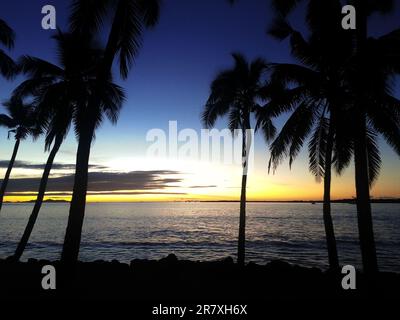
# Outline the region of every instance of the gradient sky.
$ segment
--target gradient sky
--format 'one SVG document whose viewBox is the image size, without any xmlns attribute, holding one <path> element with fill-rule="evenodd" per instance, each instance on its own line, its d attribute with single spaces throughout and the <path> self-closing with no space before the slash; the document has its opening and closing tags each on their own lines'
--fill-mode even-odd
<svg viewBox="0 0 400 320">
<path fill-rule="evenodd" d="M 188 1 L 184 0 L 164 0 L 159 24 L 154 30 L 146 32 L 143 47 L 127 81 L 119 82 L 125 89 L 128 97 L 117 126 L 105 122 L 98 132 L 92 151 L 89 201 L 114 201 L 238 199 L 240 193 L 241 165 L 210 164 L 203 161 L 176 161 L 170 158 L 146 158 L 146 151 L 150 144 L 145 138 L 148 131 L 153 128 L 168 130 L 168 121 L 178 121 L 178 130 L 192 128 L 197 131 L 201 129 L 200 114 L 209 93 L 209 86 L 217 72 L 232 65 L 231 52 L 242 52 L 249 60 L 260 56 L 272 62 L 292 62 L 286 42 L 279 42 L 267 36 L 265 31 L 274 16 L 267 0 L 252 0 L 240 1 L 236 6 L 230 6 L 223 0 Z M 308 171 L 307 155 L 304 149 L 290 171 L 286 161 L 274 175 L 268 175 L 267 168 L 268 154 L 266 146 L 261 137 L 256 137 L 255 164 L 249 175 L 248 200 L 271 200 L 322 199 L 322 188 Z M 0 16 L 10 24 L 17 34 L 16 46 L 11 55 L 16 58 L 23 54 L 28 54 L 55 62 L 54 43 L 50 38 L 52 32 L 41 29 L 41 9 L 43 5 L 52 4 L 57 8 L 57 26 L 65 30 L 69 1 L 49 1 L 15 0 L 1 5 Z M 21 144 L 17 165 L 11 177 L 17 179 L 10 183 L 10 190 L 16 194 L 5 198 L 10 201 L 16 201 L 33 199 L 37 178 L 41 175 L 40 166 L 45 162 L 47 155 L 43 153 L 43 142 L 41 138 L 34 143 L 29 139 Z M 76 141 L 72 131 L 55 160 L 58 164 L 49 186 L 53 198 L 65 197 L 71 185 L 76 148 Z M 399 158 L 382 142 L 383 167 L 379 180 L 371 191 L 374 197 L 400 197 L 400 183 Z M 354 196 L 354 171 L 351 166 L 342 177 L 333 177 L 332 198 L 349 198 Z M 399 27 L 400 9 L 398 4 L 395 13 L 382 19 L 375 15 L 371 20 L 371 34 L 378 35 Z M 7 141 L 7 130 L 0 128 L 0 174 L 3 175 L 13 147 L 13 140 Z M 23 78 L 19 77 L 11 83 L 0 78 L 0 98 L 2 102 Z M 302 29 L 302 7 L 291 16 L 292 24 Z M 107 190 L 97 190 L 98 182 L 107 182 Z M 276 120 L 278 128 L 284 123 L 285 116 Z M 218 122 L 218 128 L 224 128 L 225 120 Z M 21 197 L 21 192 L 28 192 L 25 197 Z M 124 189 L 120 184 L 124 180 Z"/>
</svg>

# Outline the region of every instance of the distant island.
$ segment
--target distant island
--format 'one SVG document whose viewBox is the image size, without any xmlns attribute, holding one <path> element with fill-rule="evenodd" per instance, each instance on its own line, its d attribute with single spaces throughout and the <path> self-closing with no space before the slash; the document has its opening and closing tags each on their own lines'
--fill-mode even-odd
<svg viewBox="0 0 400 320">
<path fill-rule="evenodd" d="M 323 203 L 323 200 L 248 200 L 247 203 L 308 203 L 312 204 Z M 237 200 L 177 200 L 173 201 L 160 201 L 161 202 L 175 202 L 198 203 L 237 203 L 241 201 Z M 372 203 L 400 203 L 400 198 L 378 198 L 369 200 Z M 335 203 L 356 204 L 356 199 L 339 199 L 335 200 L 331 200 L 331 203 Z M 70 203 L 70 200 L 54 199 L 48 199 L 43 201 L 45 203 Z M 15 201 L 13 202 L 7 201 L 3 203 L 14 204 L 35 203 L 37 200 L 28 200 L 26 201 Z M 137 203 L 156 202 L 160 202 L 158 201 L 138 201 L 136 202 L 127 202 L 130 203 Z M 98 202 L 91 202 L 94 203 L 100 203 Z"/>
<path fill-rule="evenodd" d="M 309 203 L 314 204 L 319 203 L 323 203 L 323 201 L 321 200 L 247 200 L 247 203 Z M 400 198 L 379 198 L 375 199 L 371 199 L 370 202 L 373 203 L 400 203 Z M 356 204 L 356 199 L 339 199 L 335 200 L 331 200 L 331 203 L 343 203 Z M 195 201 L 185 201 L 188 202 L 213 202 L 211 203 L 220 202 L 241 202 L 238 200 L 211 200 L 197 201 L 193 200 Z"/>
<path fill-rule="evenodd" d="M 65 200 L 53 199 L 49 199 L 42 201 L 45 203 L 69 203 L 70 201 Z M 26 201 L 17 201 L 13 202 L 7 201 L 5 203 L 13 204 L 18 203 L 34 203 L 37 201 L 35 200 L 30 200 Z"/>
</svg>

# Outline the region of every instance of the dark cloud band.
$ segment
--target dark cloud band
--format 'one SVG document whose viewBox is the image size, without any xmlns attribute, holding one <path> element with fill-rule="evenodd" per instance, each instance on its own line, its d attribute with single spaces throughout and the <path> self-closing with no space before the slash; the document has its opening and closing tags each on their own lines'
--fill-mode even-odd
<svg viewBox="0 0 400 320">
<path fill-rule="evenodd" d="M 165 170 L 157 170 L 153 171 L 136 171 L 123 173 L 119 172 L 89 172 L 88 192 L 107 192 L 109 193 L 119 191 L 124 192 L 137 191 L 141 191 L 158 190 L 170 187 L 174 184 L 182 181 L 181 177 L 175 177 L 181 172 Z M 22 178 L 10 180 L 7 190 L 7 195 L 15 194 L 19 194 L 27 192 L 34 193 L 39 189 L 40 178 L 35 177 L 33 178 Z M 49 178 L 47 191 L 65 193 L 71 192 L 73 188 L 74 178 L 74 174 L 69 174 Z"/>
</svg>

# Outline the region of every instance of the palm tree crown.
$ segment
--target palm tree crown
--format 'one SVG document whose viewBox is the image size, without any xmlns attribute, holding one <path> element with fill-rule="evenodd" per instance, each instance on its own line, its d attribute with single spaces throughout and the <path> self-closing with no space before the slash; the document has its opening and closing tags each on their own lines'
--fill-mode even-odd
<svg viewBox="0 0 400 320">
<path fill-rule="evenodd" d="M 35 110 L 35 106 L 32 104 L 26 104 L 19 98 L 14 97 L 9 100 L 3 103 L 3 105 L 7 111 L 8 114 L 0 114 L 0 125 L 8 128 L 9 135 L 13 134 L 16 140 L 24 140 L 30 135 L 36 138 L 41 132 L 37 125 L 37 119 Z"/>
<path fill-rule="evenodd" d="M 241 130 L 251 129 L 250 122 L 250 115 L 254 113 L 258 119 L 264 108 L 264 104 L 266 97 L 264 76 L 268 66 L 266 62 L 260 58 L 255 60 L 249 64 L 241 54 L 236 53 L 232 55 L 235 62 L 234 68 L 221 72 L 211 84 L 211 92 L 206 104 L 204 112 L 202 114 L 202 121 L 205 127 L 210 128 L 214 126 L 217 119 L 228 114 L 229 121 L 228 126 L 232 132 L 237 129 L 243 129 Z M 260 119 L 261 121 L 255 127 L 255 129 L 262 128 L 264 136 L 268 141 L 275 135 L 275 128 L 270 120 L 266 118 Z"/>
<path fill-rule="evenodd" d="M 46 132 L 46 149 L 47 151 L 56 137 L 63 140 L 67 134 L 72 121 L 75 125 L 75 130 L 78 136 L 82 120 L 80 116 L 87 107 L 93 94 L 94 89 L 98 85 L 96 79 L 96 69 L 104 55 L 104 51 L 93 39 L 83 38 L 76 34 L 63 33 L 59 31 L 57 35 L 53 37 L 57 42 L 59 62 L 59 66 L 39 58 L 28 56 L 22 57 L 19 62 L 21 71 L 29 77 L 14 90 L 14 95 L 20 97 L 33 97 L 37 104 L 38 114 L 42 121 L 43 128 Z M 96 117 L 96 126 L 100 125 L 103 113 L 114 124 L 117 120 L 125 95 L 121 87 L 112 82 L 111 75 L 102 85 L 102 89 L 99 95 L 101 101 L 100 110 L 100 115 Z"/>
</svg>

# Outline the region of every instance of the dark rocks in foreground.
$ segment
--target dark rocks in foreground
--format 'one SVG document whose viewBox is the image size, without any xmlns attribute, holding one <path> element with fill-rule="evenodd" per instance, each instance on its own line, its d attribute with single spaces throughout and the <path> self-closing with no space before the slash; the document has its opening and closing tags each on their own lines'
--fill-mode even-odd
<svg viewBox="0 0 400 320">
<path fill-rule="evenodd" d="M 166 301 L 195 302 L 215 300 L 236 301 L 256 301 L 276 299 L 344 299 L 383 298 L 398 299 L 400 294 L 400 275 L 392 273 L 381 273 L 372 281 L 367 282 L 364 275 L 357 273 L 357 290 L 343 290 L 341 286 L 342 274 L 331 272 L 323 272 L 319 269 L 296 266 L 280 261 L 273 261 L 264 266 L 251 263 L 242 268 L 235 264 L 231 258 L 213 262 L 199 262 L 178 260 L 173 254 L 158 261 L 136 259 L 131 261 L 130 265 L 114 260 L 110 262 L 100 261 L 83 263 L 79 262 L 72 272 L 58 262 L 31 259 L 27 262 L 17 263 L 0 259 L 0 299 L 103 299 L 145 301 Z M 44 276 L 41 272 L 42 267 L 49 264 L 55 266 L 57 273 L 57 290 L 42 290 L 41 281 Z"/>
</svg>

